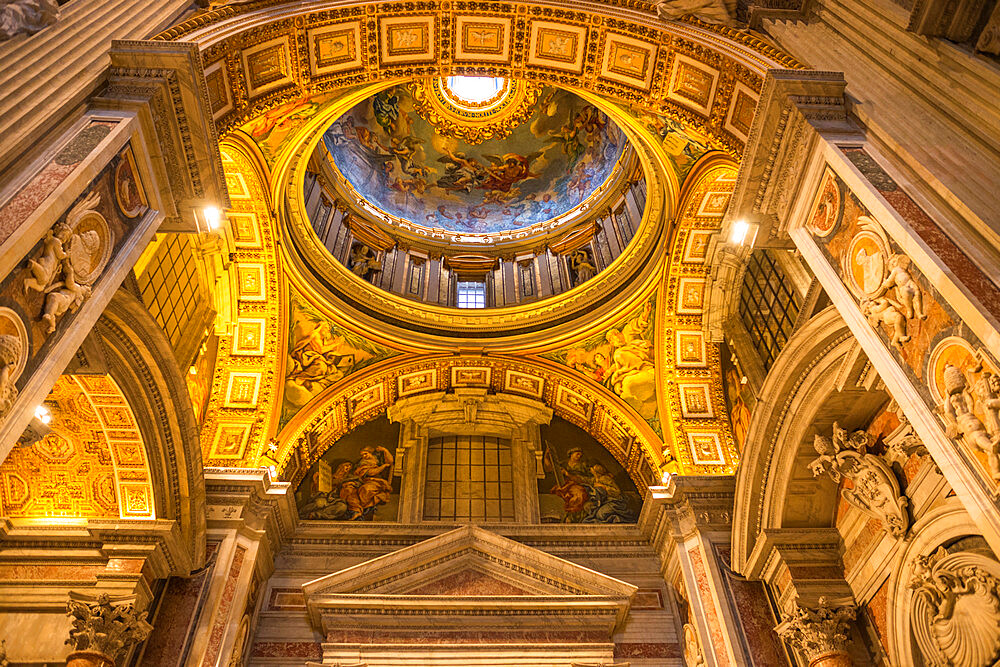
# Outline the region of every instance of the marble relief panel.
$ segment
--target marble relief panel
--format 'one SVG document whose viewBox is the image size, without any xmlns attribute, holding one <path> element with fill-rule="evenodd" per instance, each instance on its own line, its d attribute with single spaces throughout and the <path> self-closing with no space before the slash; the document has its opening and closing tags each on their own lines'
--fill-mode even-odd
<svg viewBox="0 0 1000 667">
<path fill-rule="evenodd" d="M 136 168 L 130 144 L 107 164 L 78 198 L 72 203 L 21 262 L 0 284 L 0 336 L 3 358 L 0 362 L 0 415 L 9 407 L 14 387 L 22 388 L 58 337 L 52 334 L 66 327 L 97 285 L 108 263 L 132 232 L 147 209 L 146 196 Z M 85 155 L 88 145 L 81 145 L 80 152 Z"/>
<path fill-rule="evenodd" d="M 995 490 L 1000 479 L 1000 457 L 996 451 L 1000 438 L 1000 409 L 992 406 L 1000 406 L 1000 369 L 994 356 L 969 329 L 926 277 L 918 270 L 857 197 L 829 167 L 824 173 L 806 226 L 856 301 L 859 309 L 931 409 L 935 411 L 948 435 L 963 445 L 969 458 L 975 461 L 984 479 L 991 481 Z"/>
<path fill-rule="evenodd" d="M 91 154 L 116 125 L 118 121 L 100 120 L 91 120 L 74 135 L 42 168 L 8 199 L 0 205 L 0 244 L 6 241 L 13 233 L 47 197 L 55 191 L 83 161 L 87 156 Z"/>
</svg>

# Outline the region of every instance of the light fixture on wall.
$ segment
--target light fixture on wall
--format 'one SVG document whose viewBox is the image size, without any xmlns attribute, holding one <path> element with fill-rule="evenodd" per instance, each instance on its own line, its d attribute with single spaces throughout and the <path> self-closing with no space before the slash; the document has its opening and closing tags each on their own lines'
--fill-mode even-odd
<svg viewBox="0 0 1000 667">
<path fill-rule="evenodd" d="M 51 421 L 51 413 L 45 405 L 40 405 L 35 408 L 34 414 L 35 418 L 39 420 L 42 424 L 48 425 Z"/>
<path fill-rule="evenodd" d="M 52 416 L 48 408 L 44 405 L 40 405 L 35 408 L 32 419 L 18 440 L 18 446 L 30 446 L 40 441 L 50 434 L 51 430 L 49 426 Z"/>
<path fill-rule="evenodd" d="M 733 222 L 730 229 L 729 242 L 735 245 L 753 247 L 758 230 L 758 225 L 747 221 L 742 218 Z"/>
<path fill-rule="evenodd" d="M 203 209 L 203 213 L 207 224 L 210 230 L 218 229 L 222 220 L 222 213 L 220 209 L 214 206 L 208 206 Z"/>
<path fill-rule="evenodd" d="M 271 438 L 266 444 L 266 449 L 260 456 L 258 460 L 258 466 L 268 470 L 272 479 L 277 479 L 277 468 L 278 462 L 275 457 L 278 451 L 278 442 L 276 438 Z"/>
</svg>

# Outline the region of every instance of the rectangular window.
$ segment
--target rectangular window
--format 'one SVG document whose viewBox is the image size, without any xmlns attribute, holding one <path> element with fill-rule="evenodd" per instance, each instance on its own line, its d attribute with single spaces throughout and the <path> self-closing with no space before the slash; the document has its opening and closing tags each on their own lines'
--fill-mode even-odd
<svg viewBox="0 0 1000 667">
<path fill-rule="evenodd" d="M 740 300 L 739 313 L 766 370 L 770 369 L 794 328 L 800 307 L 793 287 L 777 263 L 767 250 L 753 251 L 749 259 Z"/>
<path fill-rule="evenodd" d="M 509 441 L 488 436 L 446 436 L 429 439 L 424 506 L 424 519 L 447 521 L 514 521 L 512 466 Z"/>
<path fill-rule="evenodd" d="M 481 281 L 470 281 L 460 280 L 457 284 L 457 294 L 456 303 L 458 308 L 485 308 L 486 304 L 486 283 Z"/>
</svg>

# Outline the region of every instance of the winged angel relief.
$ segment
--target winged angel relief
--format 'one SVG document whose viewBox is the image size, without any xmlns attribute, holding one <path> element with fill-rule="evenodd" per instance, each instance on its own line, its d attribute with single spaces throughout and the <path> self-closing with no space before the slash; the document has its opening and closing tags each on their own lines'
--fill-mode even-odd
<svg viewBox="0 0 1000 667">
<path fill-rule="evenodd" d="M 987 667 L 994 664 L 1000 654 L 1000 577 L 1000 563 L 975 552 L 961 552 L 950 554 L 940 546 L 933 554 L 917 557 L 909 585 L 914 591 L 910 625 L 926 664 L 935 667 Z"/>
</svg>

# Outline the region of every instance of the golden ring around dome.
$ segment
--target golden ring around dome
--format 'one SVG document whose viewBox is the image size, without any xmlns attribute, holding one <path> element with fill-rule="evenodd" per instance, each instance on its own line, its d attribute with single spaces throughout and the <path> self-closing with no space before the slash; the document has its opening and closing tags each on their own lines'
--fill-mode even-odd
<svg viewBox="0 0 1000 667">
<path fill-rule="evenodd" d="M 436 126 L 440 134 L 461 139 L 471 144 L 478 144 L 488 140 L 505 138 L 516 128 L 529 119 L 534 111 L 542 85 L 522 79 L 503 78 L 504 84 L 496 95 L 480 103 L 462 101 L 450 88 L 446 77 L 428 77 L 413 82 L 409 87 L 414 100 L 416 112 L 428 122 Z"/>
</svg>

